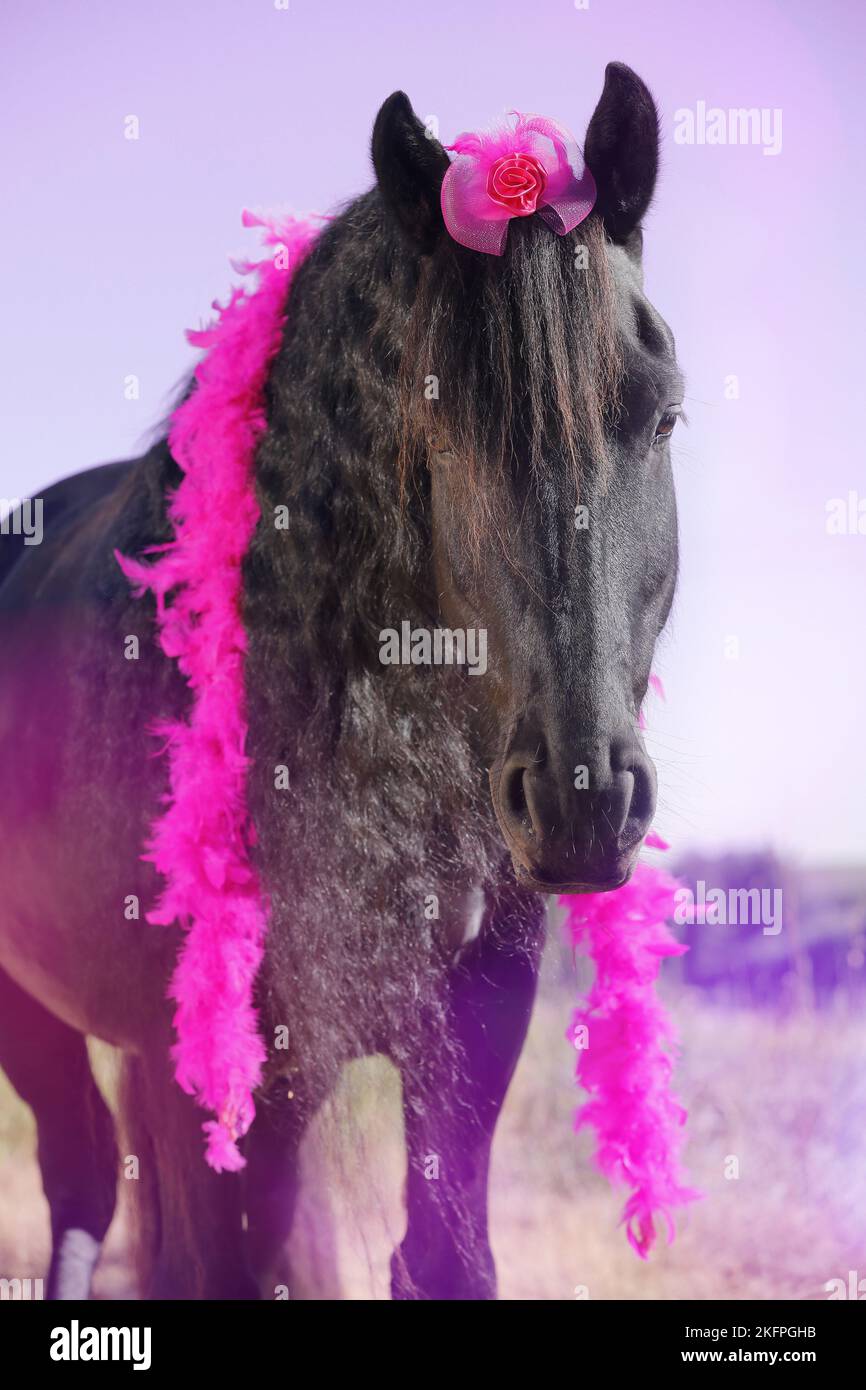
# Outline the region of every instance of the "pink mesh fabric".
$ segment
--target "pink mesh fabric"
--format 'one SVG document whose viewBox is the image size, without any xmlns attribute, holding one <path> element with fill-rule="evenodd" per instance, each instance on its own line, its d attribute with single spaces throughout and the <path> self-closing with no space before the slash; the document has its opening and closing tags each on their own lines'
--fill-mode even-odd
<svg viewBox="0 0 866 1390">
<path fill-rule="evenodd" d="M 460 134 L 449 148 L 456 155 L 444 177 L 441 194 L 443 216 L 450 235 L 462 245 L 487 254 L 503 255 L 509 223 L 514 217 L 538 214 L 557 235 L 564 235 L 588 216 L 596 200 L 596 186 L 575 139 L 564 127 L 549 118 L 510 112 L 511 120 L 487 132 Z M 513 197 L 503 190 L 510 172 L 513 182 Z M 521 161 L 525 178 L 519 178 Z"/>
</svg>

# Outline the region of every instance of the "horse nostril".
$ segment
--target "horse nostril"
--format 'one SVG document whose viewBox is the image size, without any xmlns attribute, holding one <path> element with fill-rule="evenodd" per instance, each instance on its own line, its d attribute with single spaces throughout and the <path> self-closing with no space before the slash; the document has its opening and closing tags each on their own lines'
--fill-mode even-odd
<svg viewBox="0 0 866 1390">
<path fill-rule="evenodd" d="M 652 818 L 655 808 L 655 795 L 654 782 L 645 763 L 639 762 L 634 765 L 631 770 L 634 782 L 630 808 L 630 816 L 642 823 L 648 823 Z"/>
<path fill-rule="evenodd" d="M 628 784 L 624 808 L 623 827 L 629 822 L 637 824 L 643 829 L 651 821 L 655 808 L 655 777 L 652 765 L 641 749 L 632 744 L 613 748 L 611 761 L 616 775 Z"/>
<path fill-rule="evenodd" d="M 613 784 L 605 799 L 604 806 L 610 828 L 617 839 L 622 835 L 632 811 L 635 785 L 635 779 L 631 769 L 619 771 L 615 776 Z"/>
<path fill-rule="evenodd" d="M 503 814 L 512 829 L 525 836 L 534 834 L 534 823 L 526 795 L 525 780 L 527 765 L 518 758 L 512 758 L 503 770 L 500 785 L 500 798 Z"/>
</svg>

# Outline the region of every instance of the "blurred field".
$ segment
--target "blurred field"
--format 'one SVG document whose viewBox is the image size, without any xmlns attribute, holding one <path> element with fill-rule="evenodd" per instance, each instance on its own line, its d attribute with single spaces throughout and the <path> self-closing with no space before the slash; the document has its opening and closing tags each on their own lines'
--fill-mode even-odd
<svg viewBox="0 0 866 1390">
<path fill-rule="evenodd" d="M 690 1111 L 687 1161 L 693 1181 L 707 1194 L 680 1222 L 676 1243 L 659 1247 L 646 1264 L 633 1254 L 617 1224 L 622 1201 L 591 1168 L 589 1135 L 575 1138 L 569 1121 L 578 1095 L 571 1078 L 573 1055 L 564 1037 L 573 997 L 558 978 L 559 962 L 550 957 L 529 1040 L 498 1131 L 492 1188 L 491 1225 L 503 1299 L 573 1299 L 581 1285 L 592 1299 L 826 1299 L 826 1280 L 866 1274 L 866 1021 L 842 1010 L 780 1014 L 714 1007 L 680 988 L 670 1001 L 683 1041 L 676 1088 Z M 350 1067 L 332 1113 L 318 1122 L 304 1146 L 305 1190 L 292 1241 L 292 1297 L 387 1297 L 387 1265 L 392 1245 L 401 1236 L 400 1193 L 404 1168 L 396 1076 L 385 1062 L 375 1060 Z M 42 1275 L 48 1253 L 47 1212 L 38 1182 L 31 1117 L 0 1077 L 0 1275 Z M 97 1278 L 97 1295 L 110 1298 L 135 1296 L 126 1255 L 126 1221 L 121 1205 Z M 352 1137 L 335 1160 L 326 1137 L 345 1132 L 346 1106 L 353 1113 Z M 110 1097 L 114 1064 L 108 1049 L 97 1048 L 100 1076 Z M 725 1179 L 725 1162 L 731 1154 L 739 1160 L 739 1179 Z"/>
</svg>

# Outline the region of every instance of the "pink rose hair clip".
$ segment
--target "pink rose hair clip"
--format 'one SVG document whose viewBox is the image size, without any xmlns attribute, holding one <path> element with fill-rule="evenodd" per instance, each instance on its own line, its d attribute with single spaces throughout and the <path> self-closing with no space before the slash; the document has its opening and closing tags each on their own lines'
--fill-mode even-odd
<svg viewBox="0 0 866 1390">
<path fill-rule="evenodd" d="M 511 122 L 482 133 L 462 133 L 448 148 L 456 155 L 445 174 L 441 191 L 441 205 L 446 226 L 453 239 L 471 249 L 498 256 L 504 253 L 510 219 L 536 213 L 559 235 L 565 235 L 587 217 L 596 202 L 596 185 L 571 132 L 551 118 L 508 112 Z"/>
</svg>

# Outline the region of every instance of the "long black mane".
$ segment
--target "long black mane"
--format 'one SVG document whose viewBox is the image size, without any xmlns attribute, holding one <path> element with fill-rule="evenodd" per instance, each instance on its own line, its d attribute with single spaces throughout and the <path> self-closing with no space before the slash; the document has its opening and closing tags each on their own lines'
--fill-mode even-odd
<svg viewBox="0 0 866 1390">
<path fill-rule="evenodd" d="M 400 366 L 420 272 L 373 192 L 362 198 L 325 231 L 292 285 L 285 339 L 268 385 L 268 428 L 256 460 L 262 519 L 245 567 L 245 621 L 249 636 L 251 804 L 259 835 L 259 859 L 272 910 L 266 978 L 268 1016 L 291 1027 L 292 1052 L 315 1089 L 328 1087 L 344 1059 L 373 1049 L 386 1051 L 416 1079 L 419 1099 L 431 1083 L 430 1058 L 410 1055 L 421 1017 L 445 1016 L 440 985 L 447 958 L 442 928 L 460 893 L 497 879 L 502 850 L 469 735 L 464 679 L 455 670 L 382 667 L 377 656 L 382 627 L 435 622 L 436 600 L 430 567 L 430 527 L 424 475 L 401 498 L 397 451 L 401 423 Z M 275 790 L 276 768 L 287 768 L 289 789 Z M 279 507 L 288 507 L 288 530 L 272 524 Z M 439 899 L 439 916 L 429 915 L 431 894 Z"/>
<path fill-rule="evenodd" d="M 437 604 L 430 559 L 429 481 L 423 453 L 425 421 L 457 438 L 475 478 L 476 509 L 467 512 L 467 527 L 483 527 L 487 500 L 496 492 L 491 461 L 502 457 L 513 413 L 526 407 L 530 435 L 537 415 L 555 415 L 567 465 L 597 458 L 603 403 L 609 406 L 616 359 L 602 229 L 592 221 L 562 240 L 542 228 L 516 228 L 503 265 L 492 266 L 448 243 L 429 259 L 413 256 L 376 190 L 358 200 L 323 233 L 292 285 L 285 339 L 268 384 L 268 428 L 256 458 L 262 521 L 247 560 L 244 619 L 248 630 L 253 814 L 260 834 L 259 856 L 273 911 L 268 979 L 274 1022 L 290 1023 L 304 1071 L 321 1073 L 374 1043 L 398 1056 L 405 1077 L 422 1063 L 408 1055 L 420 1012 L 440 1010 L 443 920 L 460 894 L 481 883 L 494 892 L 504 873 L 502 848 L 471 734 L 472 682 L 457 670 L 381 667 L 377 636 L 384 627 L 436 623 Z M 423 382 L 437 365 L 442 394 L 431 406 Z M 430 894 L 439 897 L 440 918 L 424 916 Z M 289 789 L 275 790 L 276 769 L 287 768 Z M 288 507 L 288 530 L 273 524 L 280 507 Z M 577 266 L 576 247 L 588 247 L 584 269 Z"/>
</svg>

